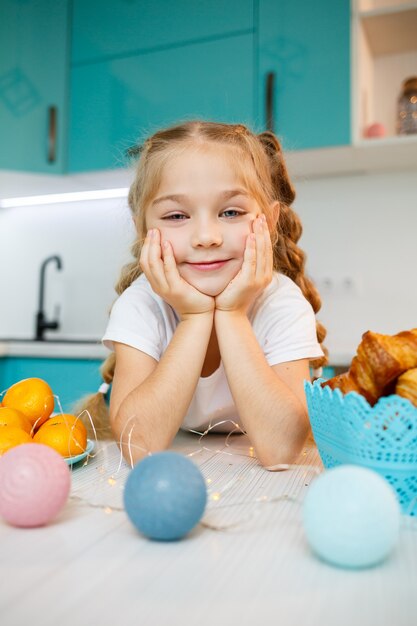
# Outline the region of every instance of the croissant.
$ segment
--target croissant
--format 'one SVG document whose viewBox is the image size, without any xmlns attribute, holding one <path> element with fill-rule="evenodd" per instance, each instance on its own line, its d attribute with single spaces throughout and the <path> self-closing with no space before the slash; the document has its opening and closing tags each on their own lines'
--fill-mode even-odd
<svg viewBox="0 0 417 626">
<path fill-rule="evenodd" d="M 409 400 L 417 407 L 417 368 L 412 368 L 414 369 L 410 369 L 404 373 L 398 378 L 395 390 L 396 394 L 405 398 Z"/>
<path fill-rule="evenodd" d="M 417 368 L 417 328 L 408 331 L 404 331 L 392 336 L 379 334 L 369 331 L 362 336 L 362 340 L 358 347 L 356 355 L 353 359 L 349 371 L 333 378 L 322 384 L 333 389 L 338 388 L 344 393 L 355 391 L 364 396 L 370 404 L 374 405 L 380 396 L 394 392 L 396 379 L 409 369 Z"/>
</svg>

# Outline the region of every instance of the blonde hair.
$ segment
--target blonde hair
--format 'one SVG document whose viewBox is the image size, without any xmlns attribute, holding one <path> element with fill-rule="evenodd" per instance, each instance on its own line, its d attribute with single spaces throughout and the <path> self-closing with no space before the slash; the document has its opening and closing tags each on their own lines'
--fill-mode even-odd
<svg viewBox="0 0 417 626">
<path fill-rule="evenodd" d="M 136 175 L 129 191 L 128 200 L 138 235 L 132 246 L 133 261 L 124 267 L 115 288 L 119 296 L 142 272 L 138 262 L 146 232 L 146 211 L 158 192 L 165 164 L 189 148 L 205 149 L 222 147 L 228 151 L 230 162 L 246 188 L 258 203 L 266 217 L 271 235 L 274 257 L 274 269 L 288 276 L 298 285 L 316 314 L 321 306 L 320 297 L 312 282 L 305 274 L 305 253 L 296 245 L 302 233 L 301 222 L 291 206 L 295 198 L 295 192 L 288 175 L 280 144 L 276 136 L 268 131 L 255 135 L 243 124 L 227 124 L 203 121 L 190 121 L 156 132 L 137 151 L 140 155 L 136 169 Z M 95 410 L 94 421 L 98 423 L 98 430 L 107 435 L 109 431 L 107 410 L 102 392 L 90 397 L 80 408 Z M 109 383 L 114 378 L 115 356 L 113 352 L 104 362 L 101 368 L 103 379 Z M 311 361 L 314 369 L 327 363 L 327 350 L 323 347 L 325 356 Z M 323 326 L 317 321 L 317 337 L 320 344 L 325 339 L 326 332 Z M 277 221 L 271 208 L 277 200 L 280 206 L 279 216 Z"/>
</svg>

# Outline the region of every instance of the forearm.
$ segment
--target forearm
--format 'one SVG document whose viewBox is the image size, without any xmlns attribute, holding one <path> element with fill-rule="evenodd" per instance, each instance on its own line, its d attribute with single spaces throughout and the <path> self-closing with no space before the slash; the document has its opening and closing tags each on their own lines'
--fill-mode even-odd
<svg viewBox="0 0 417 626">
<path fill-rule="evenodd" d="M 122 439 L 122 451 L 127 460 L 137 461 L 148 453 L 167 449 L 178 431 L 188 409 L 200 376 L 213 324 L 213 312 L 204 314 L 197 314 L 180 322 L 163 356 L 151 374 L 123 400 L 112 424 L 113 432 L 118 441 Z"/>
<path fill-rule="evenodd" d="M 231 391 L 239 416 L 255 450 L 259 460 L 265 467 L 292 462 L 300 450 L 308 433 L 308 418 L 306 409 L 290 388 L 276 374 L 268 363 L 256 339 L 249 321 L 245 315 L 229 312 L 215 310 L 215 325 L 221 356 Z"/>
</svg>

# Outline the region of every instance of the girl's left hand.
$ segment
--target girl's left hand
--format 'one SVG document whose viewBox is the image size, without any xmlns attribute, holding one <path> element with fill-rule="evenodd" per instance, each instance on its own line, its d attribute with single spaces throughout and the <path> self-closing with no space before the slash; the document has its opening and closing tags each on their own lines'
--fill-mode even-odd
<svg viewBox="0 0 417 626">
<path fill-rule="evenodd" d="M 272 281 L 273 263 L 273 253 L 270 235 L 265 216 L 261 215 L 253 221 L 253 232 L 247 238 L 242 267 L 236 276 L 228 285 L 215 299 L 216 310 L 239 312 L 245 314 L 255 299 L 268 285 Z"/>
</svg>

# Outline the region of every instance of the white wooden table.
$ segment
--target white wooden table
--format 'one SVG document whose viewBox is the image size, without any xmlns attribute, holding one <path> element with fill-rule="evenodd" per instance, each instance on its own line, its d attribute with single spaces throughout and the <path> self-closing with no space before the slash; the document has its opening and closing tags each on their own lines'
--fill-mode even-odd
<svg viewBox="0 0 417 626">
<path fill-rule="evenodd" d="M 75 626 L 204 625 L 355 626 L 415 626 L 417 622 L 417 530 L 404 520 L 398 547 L 386 562 L 375 568 L 357 571 L 338 569 L 323 563 L 312 555 L 304 537 L 301 514 L 304 495 L 321 466 L 315 447 L 306 448 L 300 456 L 299 467 L 282 472 L 267 472 L 258 466 L 245 437 L 233 437 L 225 448 L 225 436 L 215 434 L 200 441 L 197 435 L 181 433 L 173 444 L 175 450 L 192 455 L 208 482 L 209 502 L 203 521 L 183 541 L 166 543 L 147 540 L 132 526 L 122 508 L 122 490 L 129 469 L 121 460 L 115 443 L 103 443 L 86 465 L 73 469 L 71 498 L 61 515 L 49 526 L 36 529 L 16 529 L 0 521 L 0 626 Z"/>
</svg>

